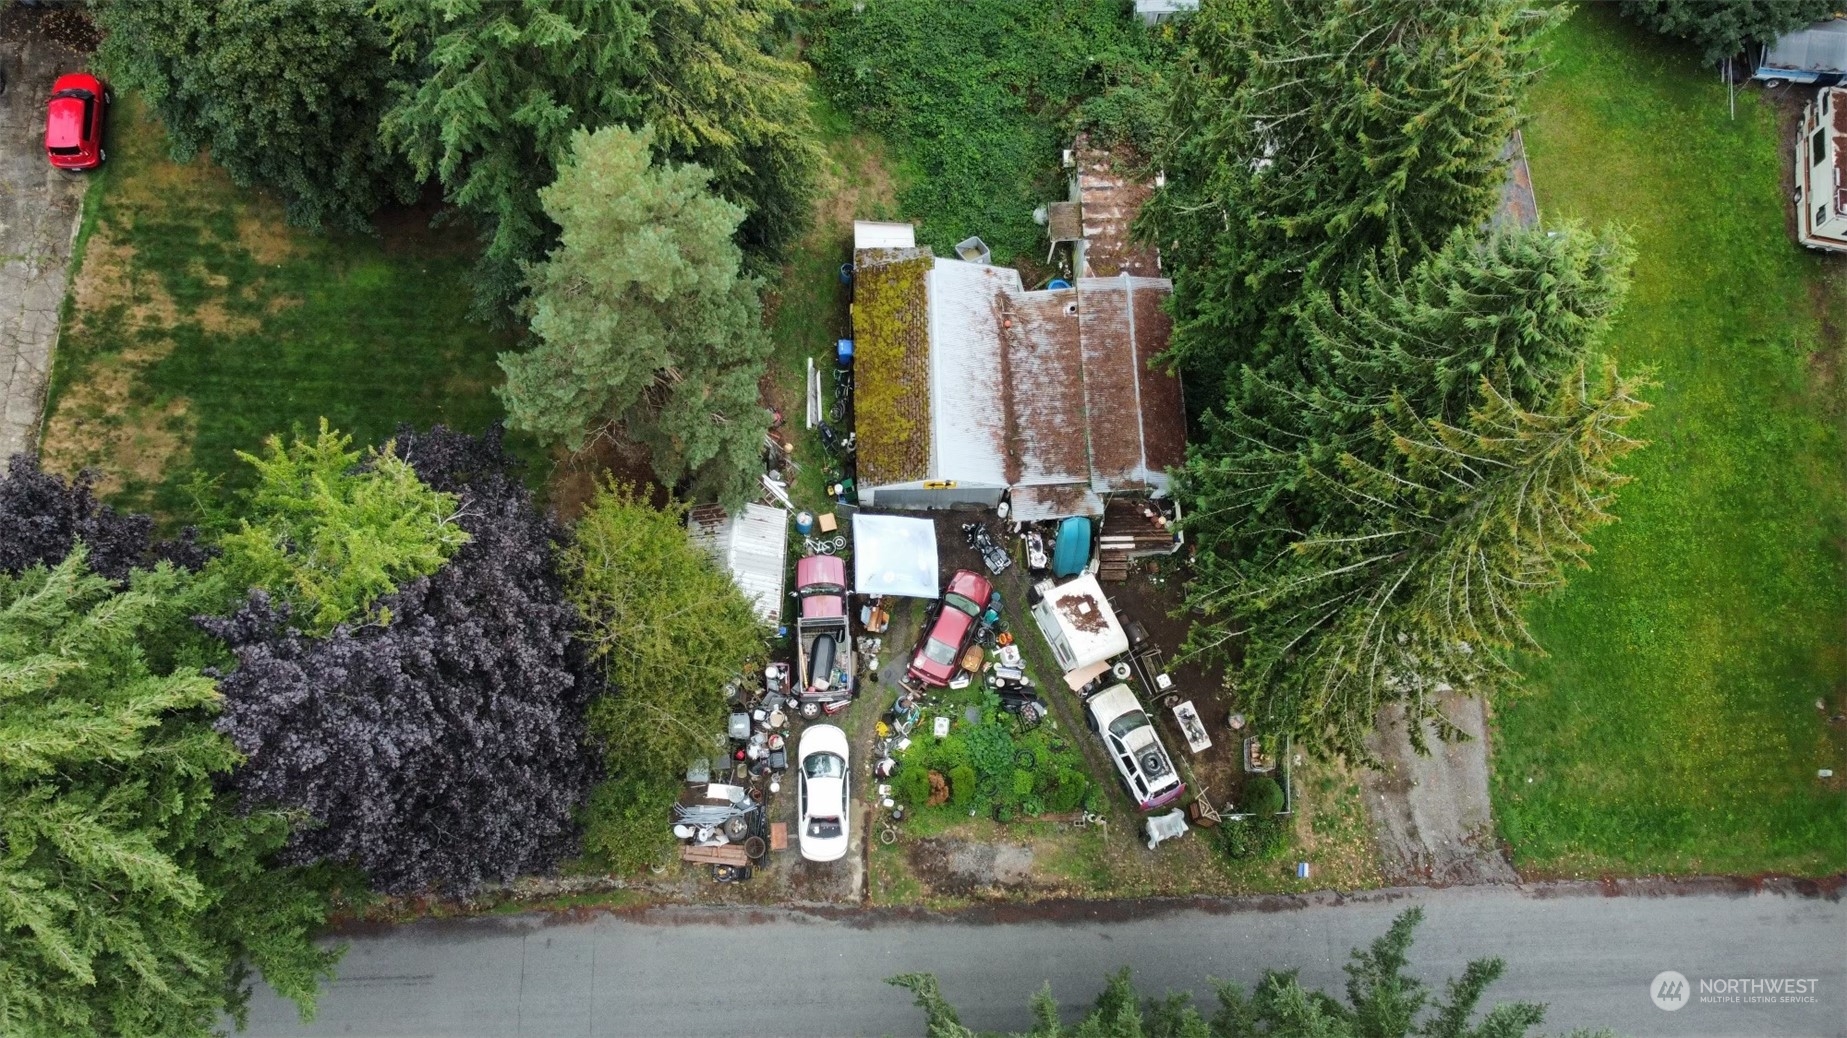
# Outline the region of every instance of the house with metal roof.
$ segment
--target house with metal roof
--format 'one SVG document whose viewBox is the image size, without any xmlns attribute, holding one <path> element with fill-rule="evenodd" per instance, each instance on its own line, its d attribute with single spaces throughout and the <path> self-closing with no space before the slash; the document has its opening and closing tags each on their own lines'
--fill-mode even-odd
<svg viewBox="0 0 1847 1038">
<path fill-rule="evenodd" d="M 937 256 L 927 247 L 869 247 L 856 251 L 853 314 L 859 504 L 879 508 L 991 507 L 1010 497 L 1013 517 L 1028 520 L 1102 514 L 1109 494 L 1165 494 L 1169 470 L 1184 458 L 1185 415 L 1179 382 L 1148 363 L 1165 349 L 1172 326 L 1162 304 L 1173 288 L 1166 278 L 1136 276 L 1080 277 L 1070 287 L 1028 291 L 1016 270 Z"/>
</svg>

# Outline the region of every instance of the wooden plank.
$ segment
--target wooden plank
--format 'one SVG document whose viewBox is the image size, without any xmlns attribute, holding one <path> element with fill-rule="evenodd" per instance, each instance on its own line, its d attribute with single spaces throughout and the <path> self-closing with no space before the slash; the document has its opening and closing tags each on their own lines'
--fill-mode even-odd
<svg viewBox="0 0 1847 1038">
<path fill-rule="evenodd" d="M 772 822 L 769 827 L 769 842 L 771 851 L 782 851 L 788 849 L 788 836 L 786 822 Z"/>
<path fill-rule="evenodd" d="M 706 846 L 687 845 L 682 847 L 681 858 L 683 862 L 699 864 L 722 864 L 740 866 L 749 865 L 749 858 L 741 845 L 727 844 L 719 846 Z"/>
</svg>

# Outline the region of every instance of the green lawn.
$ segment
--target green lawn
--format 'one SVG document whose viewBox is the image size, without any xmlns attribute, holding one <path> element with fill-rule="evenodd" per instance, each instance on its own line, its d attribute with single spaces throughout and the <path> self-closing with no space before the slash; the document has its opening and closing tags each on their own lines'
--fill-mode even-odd
<svg viewBox="0 0 1847 1038">
<path fill-rule="evenodd" d="M 1549 69 L 1535 91 L 1527 141 L 1544 218 L 1620 223 L 1637 239 L 1634 287 L 1609 345 L 1625 369 L 1651 368 L 1660 382 L 1639 432 L 1653 443 L 1624 464 L 1636 481 L 1622 491 L 1615 509 L 1622 521 L 1596 535 L 1593 568 L 1533 611 L 1533 630 L 1549 656 L 1527 662 L 1524 693 L 1499 704 L 1494 796 L 1501 825 L 1519 866 L 1541 872 L 1822 873 L 1847 868 L 1847 804 L 1839 784 L 1818 781 L 1817 768 L 1843 769 L 1842 742 L 1829 733 L 1816 700 L 1841 710 L 1847 592 L 1839 548 L 1844 510 L 1841 417 L 1830 387 L 1811 386 L 1811 354 L 1820 349 L 1825 370 L 1842 354 L 1838 333 L 1823 334 L 1823 317 L 1840 328 L 1842 260 L 1808 254 L 1786 236 L 1787 195 L 1778 178 L 1790 144 L 1778 127 L 1775 105 L 1746 90 L 1729 118 L 1726 88 L 1686 50 L 1669 47 L 1599 10 L 1582 10 L 1552 38 Z"/>
<path fill-rule="evenodd" d="M 47 467 L 66 473 L 88 465 L 104 473 L 103 489 L 121 504 L 177 515 L 189 505 L 182 488 L 191 472 L 244 478 L 234 450 L 252 450 L 270 433 L 314 425 L 323 416 L 362 443 L 379 442 L 400 422 L 440 422 L 477 432 L 502 413 L 492 391 L 500 378 L 494 355 L 513 344 L 509 335 L 466 320 L 474 241 L 464 228 L 430 231 L 427 212 L 386 215 L 380 236 L 317 236 L 284 226 L 279 206 L 258 192 L 238 188 L 204 159 L 183 165 L 168 161 L 159 126 L 131 98 L 112 115 L 109 165 L 91 191 L 42 444 Z"/>
</svg>

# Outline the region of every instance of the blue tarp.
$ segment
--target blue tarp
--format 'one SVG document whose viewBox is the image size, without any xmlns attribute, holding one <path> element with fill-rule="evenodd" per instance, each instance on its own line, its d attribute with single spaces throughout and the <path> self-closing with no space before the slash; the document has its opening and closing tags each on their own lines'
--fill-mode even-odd
<svg viewBox="0 0 1847 1038">
<path fill-rule="evenodd" d="M 1083 571 L 1089 563 L 1091 551 L 1091 520 L 1085 517 L 1072 517 L 1064 519 L 1058 530 L 1055 542 L 1052 565 L 1054 575 L 1061 578 L 1071 576 Z"/>
</svg>

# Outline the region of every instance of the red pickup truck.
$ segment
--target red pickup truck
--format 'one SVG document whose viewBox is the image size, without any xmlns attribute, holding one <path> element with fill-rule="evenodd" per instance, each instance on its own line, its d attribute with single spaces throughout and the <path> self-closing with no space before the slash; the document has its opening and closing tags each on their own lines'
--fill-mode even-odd
<svg viewBox="0 0 1847 1038">
<path fill-rule="evenodd" d="M 798 561 L 796 575 L 799 610 L 796 626 L 799 684 L 796 692 L 805 718 L 837 713 L 849 706 L 856 691 L 855 662 L 849 628 L 845 566 L 844 560 L 834 556 L 814 555 Z"/>
</svg>

